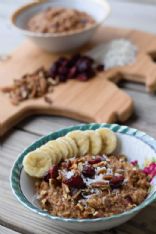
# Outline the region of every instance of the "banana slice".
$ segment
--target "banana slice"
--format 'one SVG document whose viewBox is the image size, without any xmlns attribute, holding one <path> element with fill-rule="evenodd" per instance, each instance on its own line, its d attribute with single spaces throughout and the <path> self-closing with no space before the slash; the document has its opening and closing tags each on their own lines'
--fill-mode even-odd
<svg viewBox="0 0 156 234">
<path fill-rule="evenodd" d="M 70 153 L 68 149 L 68 146 L 67 145 L 62 138 L 64 137 L 61 137 L 57 139 L 56 142 L 58 143 L 60 151 L 61 151 L 62 155 L 62 159 L 67 159 L 68 158 Z"/>
<path fill-rule="evenodd" d="M 44 152 L 43 152 L 39 149 L 36 150 L 31 152 L 24 158 L 23 163 L 24 169 L 27 174 L 33 177 L 40 178 L 41 178 L 45 175 L 52 165 L 52 163 L 51 158 L 48 153 Z"/>
<path fill-rule="evenodd" d="M 101 153 L 106 154 L 111 154 L 115 149 L 117 145 L 117 139 L 116 134 L 109 129 L 105 128 L 102 128 L 98 129 L 95 131 L 99 133 L 101 137 L 103 142 L 103 146 L 101 152 Z"/>
<path fill-rule="evenodd" d="M 84 132 L 89 138 L 90 143 L 89 152 L 90 154 L 95 155 L 99 154 L 101 152 L 102 148 L 102 141 L 101 137 L 99 133 L 93 130 L 88 130 Z"/>
<path fill-rule="evenodd" d="M 53 141 L 49 141 L 45 146 L 46 146 L 46 150 L 49 151 L 50 151 L 50 155 L 53 162 L 53 163 L 57 164 L 55 163 L 58 163 L 62 160 L 63 156 L 60 146 L 56 140 L 51 140 Z"/>
<path fill-rule="evenodd" d="M 78 148 L 75 142 L 71 137 L 67 136 L 64 137 L 66 141 L 70 144 L 71 147 L 73 152 L 72 156 L 74 157 L 78 155 Z"/>
<path fill-rule="evenodd" d="M 63 137 L 62 136 L 61 141 L 64 142 L 68 150 L 68 154 L 67 157 L 70 158 L 74 156 L 74 154 L 73 156 L 74 152 L 69 141 L 68 142 L 67 137 Z M 72 139 L 71 138 L 71 140 L 72 140 Z"/>
<path fill-rule="evenodd" d="M 67 134 L 67 136 L 72 138 L 74 140 L 78 147 L 78 149 L 80 156 L 86 155 L 89 151 L 89 140 L 88 136 L 82 131 L 79 130 L 75 131 L 74 131 Z"/>
<path fill-rule="evenodd" d="M 47 154 L 51 157 L 52 164 L 57 164 L 60 160 L 61 162 L 61 157 L 56 153 L 57 152 L 53 150 L 55 149 L 51 148 L 48 144 L 43 145 L 40 149 L 41 151 L 46 153 Z"/>
</svg>

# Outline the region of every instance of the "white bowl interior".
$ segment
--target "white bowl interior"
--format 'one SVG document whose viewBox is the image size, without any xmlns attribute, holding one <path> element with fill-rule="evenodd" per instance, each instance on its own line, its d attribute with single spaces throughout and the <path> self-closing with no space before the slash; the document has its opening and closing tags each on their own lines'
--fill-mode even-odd
<svg viewBox="0 0 156 234">
<path fill-rule="evenodd" d="M 120 153 L 125 154 L 128 158 L 129 161 L 138 160 L 139 166 L 142 168 L 146 159 L 149 158 L 156 156 L 156 152 L 150 146 L 139 139 L 136 138 L 132 136 L 119 133 L 117 133 L 118 139 L 118 146 L 116 152 L 116 153 Z M 35 206 L 39 207 L 39 206 L 36 199 L 34 185 L 35 180 L 34 180 L 25 173 L 23 169 L 22 171 L 20 181 L 21 189 L 26 198 Z M 152 191 L 149 196 L 151 196 Z M 156 181 L 154 181 L 154 185 L 155 183 Z"/>
<path fill-rule="evenodd" d="M 49 0 L 49 1 L 38 4 L 28 8 L 23 11 L 20 12 L 16 18 L 16 23 L 15 21 L 16 26 L 22 29 L 27 29 L 27 23 L 30 18 L 34 15 L 42 10 L 46 9 L 49 7 L 57 7 L 61 6 L 61 7 L 77 9 L 78 10 L 88 12 L 96 21 L 98 23 L 102 22 L 108 15 L 110 11 L 110 8 L 106 1 L 104 0 L 61 0 Z"/>
</svg>

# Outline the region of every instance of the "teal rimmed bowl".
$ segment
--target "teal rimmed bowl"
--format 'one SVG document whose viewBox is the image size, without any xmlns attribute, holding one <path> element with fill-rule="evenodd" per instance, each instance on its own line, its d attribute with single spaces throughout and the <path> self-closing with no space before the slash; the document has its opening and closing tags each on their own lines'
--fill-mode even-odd
<svg viewBox="0 0 156 234">
<path fill-rule="evenodd" d="M 104 218 L 88 219 L 80 219 L 64 218 L 50 215 L 46 212 L 41 209 L 34 198 L 35 194 L 34 187 L 34 180 L 24 173 L 22 163 L 24 158 L 27 153 L 39 147 L 49 141 L 57 138 L 63 136 L 69 132 L 75 130 L 84 130 L 93 129 L 93 130 L 104 127 L 108 128 L 116 132 L 118 139 L 118 146 L 115 153 L 122 153 L 126 155 L 129 160 L 138 160 L 139 166 L 142 167 L 144 166 L 144 162 L 148 160 L 153 161 L 156 157 L 156 142 L 153 138 L 142 132 L 136 129 L 125 126 L 121 126 L 116 124 L 99 124 L 93 123 L 91 124 L 82 124 L 77 126 L 65 128 L 52 133 L 48 135 L 43 137 L 31 145 L 20 154 L 14 165 L 12 169 L 10 180 L 12 190 L 14 194 L 17 198 L 24 206 L 38 214 L 44 217 L 51 219 L 51 221 L 57 223 L 58 225 L 69 229 L 85 231 L 95 231 L 109 229 L 119 225 L 129 220 L 141 210 L 152 202 L 156 199 L 156 179 L 153 180 L 151 190 L 148 196 L 143 203 L 136 207 L 126 212 L 116 215 L 109 217 Z"/>
</svg>

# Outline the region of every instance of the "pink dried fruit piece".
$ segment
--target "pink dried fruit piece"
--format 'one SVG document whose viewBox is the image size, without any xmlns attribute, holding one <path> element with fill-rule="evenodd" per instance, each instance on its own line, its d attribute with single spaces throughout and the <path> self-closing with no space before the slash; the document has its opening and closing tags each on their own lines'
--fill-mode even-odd
<svg viewBox="0 0 156 234">
<path fill-rule="evenodd" d="M 151 180 L 156 176 L 156 163 L 154 162 L 151 163 L 151 164 L 143 169 L 143 172 L 150 177 L 150 181 Z"/>
<path fill-rule="evenodd" d="M 138 165 L 138 161 L 136 160 L 132 161 L 131 160 L 131 164 L 134 166 L 137 166 Z"/>
<path fill-rule="evenodd" d="M 73 188 L 82 189 L 86 187 L 86 185 L 83 180 L 81 176 L 79 175 L 75 175 L 71 177 L 72 178 L 66 179 L 62 182 L 66 184 L 71 188 Z"/>
<path fill-rule="evenodd" d="M 82 174 L 86 177 L 93 178 L 91 177 L 95 176 L 95 168 L 90 165 L 84 165 L 83 167 Z"/>
</svg>

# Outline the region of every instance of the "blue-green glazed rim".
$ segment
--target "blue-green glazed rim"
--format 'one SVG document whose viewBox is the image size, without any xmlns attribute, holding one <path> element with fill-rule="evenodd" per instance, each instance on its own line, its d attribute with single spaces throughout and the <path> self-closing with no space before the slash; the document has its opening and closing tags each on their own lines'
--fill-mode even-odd
<svg viewBox="0 0 156 234">
<path fill-rule="evenodd" d="M 104 123 L 100 124 L 96 123 L 92 123 L 90 124 L 82 124 L 62 129 L 59 130 L 41 138 L 32 144 L 20 154 L 13 167 L 12 170 L 10 178 L 10 182 L 12 190 L 14 194 L 17 198 L 24 206 L 44 217 L 46 217 L 52 220 L 64 222 L 81 223 L 105 222 L 110 222 L 113 220 L 119 219 L 124 217 L 124 216 L 136 214 L 139 211 L 151 203 L 156 199 L 156 192 L 155 190 L 149 198 L 148 198 L 142 203 L 136 207 L 130 210 L 120 214 L 114 215 L 110 217 L 99 218 L 93 219 L 82 219 L 66 218 L 55 216 L 53 216 L 42 210 L 36 207 L 27 200 L 22 191 L 20 185 L 20 179 L 21 171 L 23 166 L 22 163 L 24 158 L 29 152 L 34 150 L 49 141 L 65 135 L 69 132 L 75 130 L 86 130 L 91 129 L 93 130 L 104 127 L 111 129 L 112 131 L 132 136 L 142 141 L 152 148 L 156 154 L 156 140 L 149 136 L 145 133 L 136 129 L 127 127 L 128 126 L 121 126 L 117 124 L 106 124 Z"/>
</svg>

